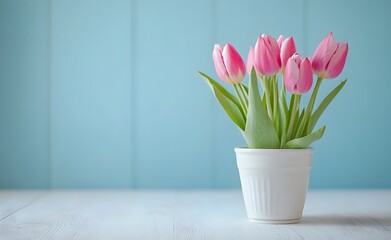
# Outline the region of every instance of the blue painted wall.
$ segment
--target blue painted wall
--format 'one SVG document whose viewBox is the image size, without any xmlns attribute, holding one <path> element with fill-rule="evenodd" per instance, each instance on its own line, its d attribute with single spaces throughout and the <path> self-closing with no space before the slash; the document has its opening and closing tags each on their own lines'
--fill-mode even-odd
<svg viewBox="0 0 391 240">
<path fill-rule="evenodd" d="M 338 79 L 324 82 L 320 95 L 324 95 L 345 77 L 350 77 L 347 85 L 326 112 L 320 122 L 328 126 L 324 138 L 312 145 L 315 149 L 311 179 L 311 188 L 333 187 L 391 187 L 391 154 L 388 150 L 391 119 L 389 93 L 391 86 L 387 72 L 389 66 L 391 28 L 386 25 L 391 21 L 389 1 L 322 1 L 290 0 L 280 1 L 166 0 L 70 0 L 0 0 L 0 187 L 41 188 L 98 188 L 103 187 L 132 188 L 227 188 L 240 186 L 233 148 L 245 144 L 239 132 L 222 111 L 205 84 L 197 75 L 196 70 L 202 70 L 216 77 L 211 56 L 213 44 L 231 42 L 246 59 L 249 45 L 254 45 L 257 37 L 260 33 L 294 35 L 299 52 L 309 56 L 328 32 L 333 31 L 337 41 L 348 41 L 350 50 L 345 69 Z"/>
</svg>

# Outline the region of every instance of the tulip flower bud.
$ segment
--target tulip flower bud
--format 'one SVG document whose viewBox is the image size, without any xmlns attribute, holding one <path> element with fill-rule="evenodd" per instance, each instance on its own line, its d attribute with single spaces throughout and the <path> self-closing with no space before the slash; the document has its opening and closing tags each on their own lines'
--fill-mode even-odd
<svg viewBox="0 0 391 240">
<path fill-rule="evenodd" d="M 267 76 L 272 76 L 276 74 L 280 70 L 281 66 L 280 49 L 277 42 L 273 37 L 264 34 L 259 37 L 255 46 L 254 53 L 254 66 L 256 71 L 258 75 Z"/>
<path fill-rule="evenodd" d="M 280 51 L 281 62 L 282 66 L 282 71 L 285 68 L 287 60 L 296 53 L 296 49 L 294 41 L 295 40 L 291 37 L 285 38 L 287 39 L 280 40 L 281 36 L 280 35 L 279 41 L 282 43 L 277 42 L 279 43 Z"/>
<path fill-rule="evenodd" d="M 221 80 L 227 83 L 232 84 L 236 84 L 240 83 L 243 79 L 246 72 L 246 68 L 243 60 L 239 54 L 231 44 L 226 44 L 224 48 L 217 44 L 214 46 L 213 57 L 215 67 L 217 74 Z"/>
<path fill-rule="evenodd" d="M 247 60 L 247 71 L 250 76 L 251 72 L 251 71 L 254 66 L 254 50 L 252 46 L 249 51 L 249 52 Z"/>
<path fill-rule="evenodd" d="M 296 94 L 302 94 L 307 93 L 310 89 L 312 85 L 313 81 L 313 73 L 311 67 L 311 62 L 307 57 L 303 59 L 297 54 L 295 54 L 288 59 L 285 70 L 283 75 L 284 79 L 284 84 L 287 90 Z"/>
<path fill-rule="evenodd" d="M 342 71 L 344 67 L 348 51 L 348 44 L 340 42 L 337 44 L 331 31 L 326 38 L 322 40 L 322 41 L 318 46 L 314 53 L 312 60 L 312 68 L 315 74 L 322 78 L 329 79 L 336 78 Z"/>
</svg>

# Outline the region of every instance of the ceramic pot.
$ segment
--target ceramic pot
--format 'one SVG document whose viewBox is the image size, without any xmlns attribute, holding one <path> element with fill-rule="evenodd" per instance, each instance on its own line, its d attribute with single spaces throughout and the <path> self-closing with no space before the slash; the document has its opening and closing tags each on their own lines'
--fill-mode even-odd
<svg viewBox="0 0 391 240">
<path fill-rule="evenodd" d="M 312 148 L 300 149 L 259 149 L 235 148 L 242 189 L 245 204 L 248 218 L 252 221 L 260 223 L 298 223 L 302 215 L 309 181 L 309 176 L 313 151 Z"/>
</svg>

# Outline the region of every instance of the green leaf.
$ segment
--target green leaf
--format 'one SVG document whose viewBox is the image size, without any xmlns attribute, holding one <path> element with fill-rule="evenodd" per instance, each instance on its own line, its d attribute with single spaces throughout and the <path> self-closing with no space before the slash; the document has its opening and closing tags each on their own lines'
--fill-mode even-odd
<svg viewBox="0 0 391 240">
<path fill-rule="evenodd" d="M 338 94 L 345 84 L 347 80 L 346 78 L 345 80 L 340 83 L 335 89 L 328 94 L 320 104 L 313 114 L 310 118 L 310 121 L 307 129 L 307 133 L 311 132 L 315 126 L 318 120 L 324 111 L 332 101 L 335 97 Z"/>
<path fill-rule="evenodd" d="M 244 131 L 245 129 L 245 122 L 246 122 L 244 114 L 241 109 L 240 104 L 235 96 L 228 92 L 226 89 L 211 78 L 205 74 L 201 72 L 199 72 L 199 73 L 210 87 L 213 93 L 220 104 L 227 114 L 231 119 L 240 129 Z"/>
<path fill-rule="evenodd" d="M 256 74 L 254 69 L 252 69 L 250 77 L 249 88 L 249 102 L 246 125 L 244 135 L 249 148 L 255 148 L 272 149 L 279 148 L 279 140 L 273 124 L 268 115 L 259 93 L 258 84 Z"/>
<path fill-rule="evenodd" d="M 215 87 L 224 95 L 237 105 L 239 107 L 240 107 L 240 103 L 238 99 L 232 94 L 228 91 L 222 86 L 210 77 L 204 73 L 200 72 L 198 72 L 208 84 L 208 85 L 212 85 L 211 84 Z"/>
<path fill-rule="evenodd" d="M 321 138 L 323 135 L 326 128 L 326 126 L 323 126 L 323 127 L 316 131 L 304 137 L 294 139 L 288 142 L 284 147 L 284 148 L 293 149 L 299 149 L 308 147 L 311 143 Z"/>
</svg>

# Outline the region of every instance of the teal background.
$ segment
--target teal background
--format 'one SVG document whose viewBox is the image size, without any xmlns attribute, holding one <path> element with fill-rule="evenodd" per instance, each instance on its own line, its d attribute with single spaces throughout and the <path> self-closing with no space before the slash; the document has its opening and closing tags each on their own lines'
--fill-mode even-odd
<svg viewBox="0 0 391 240">
<path fill-rule="evenodd" d="M 320 120 L 320 124 L 327 124 L 325 136 L 313 145 L 315 149 L 310 186 L 314 188 L 376 188 L 391 187 L 391 156 L 389 146 L 391 116 L 389 95 L 391 84 L 389 75 L 391 50 L 391 14 L 391 1 L 370 0 L 356 1 L 285 0 L 279 1 L 165 0 L 0 0 L 0 188 L 228 188 L 240 186 L 233 148 L 245 144 L 240 133 L 218 105 L 207 86 L 196 73 L 198 69 L 216 77 L 211 56 L 214 43 L 232 43 L 246 60 L 249 45 L 254 45 L 258 34 L 267 33 L 277 37 L 281 34 L 294 36 L 298 51 L 305 55 L 311 55 L 320 41 L 332 30 L 338 41 L 349 41 L 349 52 L 345 69 L 336 80 L 324 81 L 320 93 L 322 97 L 347 76 L 350 80 Z"/>
</svg>

